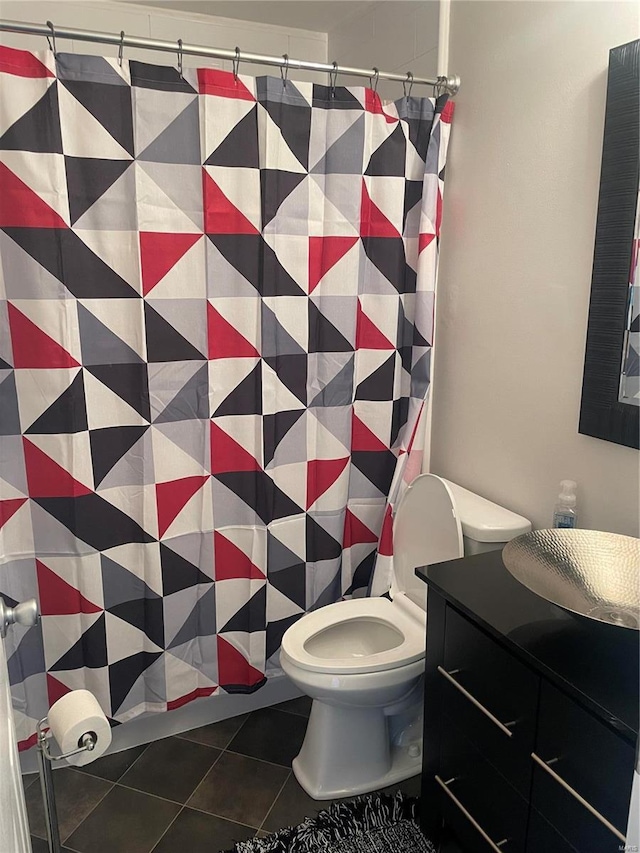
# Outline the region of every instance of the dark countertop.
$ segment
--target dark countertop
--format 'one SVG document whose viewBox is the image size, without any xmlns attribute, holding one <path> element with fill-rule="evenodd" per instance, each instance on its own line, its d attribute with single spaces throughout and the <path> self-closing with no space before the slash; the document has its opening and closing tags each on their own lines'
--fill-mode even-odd
<svg viewBox="0 0 640 853">
<path fill-rule="evenodd" d="M 572 696 L 635 745 L 639 727 L 640 632 L 610 625 L 572 614 L 532 593 L 509 574 L 502 561 L 501 552 L 494 551 L 416 569 L 416 574 L 462 613 L 468 616 L 525 662 Z"/>
</svg>

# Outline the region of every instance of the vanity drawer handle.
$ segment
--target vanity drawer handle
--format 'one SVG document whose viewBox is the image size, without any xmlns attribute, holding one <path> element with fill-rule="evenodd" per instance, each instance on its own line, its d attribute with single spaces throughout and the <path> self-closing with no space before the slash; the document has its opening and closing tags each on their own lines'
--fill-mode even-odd
<svg viewBox="0 0 640 853">
<path fill-rule="evenodd" d="M 512 738 L 513 732 L 509 730 L 508 726 L 514 726 L 516 721 L 512 721 L 508 723 L 503 723 L 499 720 L 473 696 L 452 676 L 460 670 L 447 671 L 439 665 L 437 668 L 438 672 L 443 676 L 476 707 L 484 714 L 505 734 Z"/>
<path fill-rule="evenodd" d="M 494 842 L 474 818 L 450 789 L 449 786 L 456 778 L 452 778 L 447 781 L 443 781 L 439 775 L 435 775 L 435 779 L 438 784 L 452 801 L 468 820 L 488 844 L 495 853 L 505 853 L 501 846 L 506 844 L 509 839 L 504 839 L 499 842 Z"/>
<path fill-rule="evenodd" d="M 570 794 L 584 807 L 608 829 L 622 842 L 626 843 L 626 837 L 574 789 L 551 768 L 548 764 L 558 759 L 552 759 L 551 762 L 546 762 L 534 753 L 531 753 L 531 758 L 548 774 Z"/>
</svg>

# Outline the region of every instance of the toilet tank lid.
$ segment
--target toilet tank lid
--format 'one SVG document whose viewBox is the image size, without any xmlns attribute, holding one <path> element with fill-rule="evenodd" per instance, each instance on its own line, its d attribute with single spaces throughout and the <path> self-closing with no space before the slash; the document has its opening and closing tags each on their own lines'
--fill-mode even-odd
<svg viewBox="0 0 640 853">
<path fill-rule="evenodd" d="M 454 497 L 464 536 L 479 542 L 505 542 L 531 530 L 531 523 L 525 518 L 454 483 L 444 480 L 451 490 Z"/>
</svg>

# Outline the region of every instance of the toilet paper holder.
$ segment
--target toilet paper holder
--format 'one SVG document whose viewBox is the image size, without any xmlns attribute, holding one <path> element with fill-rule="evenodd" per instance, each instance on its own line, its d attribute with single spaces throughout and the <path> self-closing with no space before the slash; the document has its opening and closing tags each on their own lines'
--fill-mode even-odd
<svg viewBox="0 0 640 853">
<path fill-rule="evenodd" d="M 48 727 L 48 717 L 45 717 L 37 723 L 37 745 L 47 759 L 51 762 L 67 759 L 72 756 L 84 751 L 93 751 L 97 743 L 97 737 L 95 732 L 88 731 L 79 739 L 78 748 L 59 755 L 52 755 L 49 748 Z"/>
<path fill-rule="evenodd" d="M 50 750 L 49 743 L 49 736 L 48 717 L 44 717 L 37 724 L 37 754 L 47 836 L 47 840 L 50 853 L 61 853 L 61 845 L 53 782 L 52 763 L 66 759 L 83 751 L 93 751 L 97 743 L 97 737 L 95 732 L 89 731 L 83 734 L 79 740 L 77 748 L 58 755 L 53 755 Z"/>
</svg>

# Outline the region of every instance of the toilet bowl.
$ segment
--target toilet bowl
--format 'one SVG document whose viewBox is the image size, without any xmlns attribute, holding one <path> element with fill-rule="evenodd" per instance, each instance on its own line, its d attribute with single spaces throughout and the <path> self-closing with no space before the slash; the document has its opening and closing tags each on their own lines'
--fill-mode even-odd
<svg viewBox="0 0 640 853">
<path fill-rule="evenodd" d="M 433 475 L 421 475 L 409 486 L 399 505 L 394 520 L 394 554 L 392 580 L 387 596 L 347 600 L 325 606 L 304 616 L 284 633 L 279 663 L 286 674 L 313 702 L 304 742 L 292 765 L 297 781 L 312 798 L 322 800 L 355 795 L 394 784 L 421 771 L 423 679 L 426 638 L 426 585 L 415 577 L 415 567 L 463 556 L 463 531 L 453 494 L 457 487 Z M 485 501 L 489 506 L 508 514 L 512 527 L 531 529 L 527 520 Z"/>
</svg>

